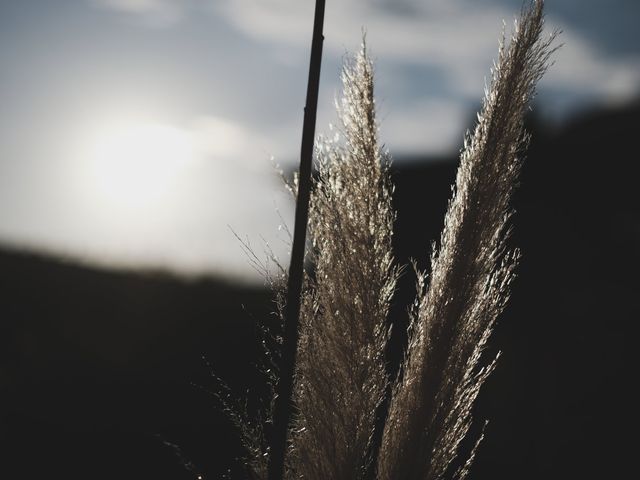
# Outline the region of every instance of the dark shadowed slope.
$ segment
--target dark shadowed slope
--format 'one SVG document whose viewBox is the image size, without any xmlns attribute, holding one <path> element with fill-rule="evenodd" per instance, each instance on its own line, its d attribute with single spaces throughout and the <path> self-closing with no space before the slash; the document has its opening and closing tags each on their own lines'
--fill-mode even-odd
<svg viewBox="0 0 640 480">
<path fill-rule="evenodd" d="M 261 290 L 243 288 L 209 280 L 188 283 L 167 277 L 93 270 L 25 254 L 2 252 L 0 256 L 0 314 L 2 318 L 0 369 L 0 390 L 1 414 L 0 478 L 193 478 L 155 435 L 182 446 L 191 459 L 214 472 L 236 454 L 233 439 L 221 443 L 221 433 L 229 433 L 229 427 L 209 396 L 190 383 L 195 382 L 209 388 L 214 387 L 199 355 L 205 354 L 218 373 L 239 390 L 250 384 L 257 347 L 251 315 L 267 315 L 271 307 L 269 295 Z"/>
</svg>

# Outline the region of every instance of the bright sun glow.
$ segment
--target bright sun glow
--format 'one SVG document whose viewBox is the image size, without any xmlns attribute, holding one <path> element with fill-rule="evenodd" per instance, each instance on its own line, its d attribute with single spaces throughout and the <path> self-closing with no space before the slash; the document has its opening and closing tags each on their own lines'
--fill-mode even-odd
<svg viewBox="0 0 640 480">
<path fill-rule="evenodd" d="M 172 194 L 177 176 L 190 164 L 194 161 L 196 154 L 193 142 L 189 133 L 176 127 L 157 123 L 139 122 L 122 122 L 99 130 L 91 138 L 82 156 L 85 186 L 102 202 L 112 207 L 138 209 L 156 204 Z"/>
</svg>

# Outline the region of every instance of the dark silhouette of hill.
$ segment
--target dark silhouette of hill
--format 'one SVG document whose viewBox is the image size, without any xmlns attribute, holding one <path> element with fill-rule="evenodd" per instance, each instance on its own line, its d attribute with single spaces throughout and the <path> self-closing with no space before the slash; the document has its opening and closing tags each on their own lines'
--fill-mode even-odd
<svg viewBox="0 0 640 480">
<path fill-rule="evenodd" d="M 221 467 L 237 453 L 231 430 L 210 396 L 190 382 L 208 388 L 215 386 L 201 357 L 204 353 L 219 375 L 238 391 L 251 387 L 257 348 L 252 315 L 268 315 L 272 307 L 269 293 L 260 289 L 236 286 L 213 280 L 187 282 L 166 276 L 97 270 L 21 253 L 0 252 L 0 313 L 2 317 L 0 355 L 0 401 L 2 405 L 0 439 L 0 478 L 172 478 L 194 478 L 161 439 L 184 447 L 195 461 L 201 455 Z M 221 442 L 224 433 L 230 438 Z"/>
<path fill-rule="evenodd" d="M 229 425 L 208 394 L 190 383 L 214 387 L 199 356 L 205 353 L 216 369 L 238 392 L 248 388 L 250 397 L 258 384 L 252 364 L 259 352 L 254 331 L 255 318 L 268 315 L 272 307 L 269 291 L 211 280 L 185 281 L 167 276 L 98 270 L 33 255 L 6 251 L 0 253 L 0 442 L 0 478 L 188 479 L 196 477 L 161 440 L 179 445 L 186 459 L 192 460 L 209 478 L 217 478 L 241 451 Z M 533 138 L 517 195 L 513 242 L 524 252 L 511 303 L 502 317 L 491 346 L 504 352 L 498 368 L 483 389 L 476 414 L 491 420 L 471 478 L 609 478 L 621 475 L 632 462 L 632 387 L 636 376 L 631 361 L 634 323 L 639 319 L 640 213 L 634 170 L 636 125 L 640 124 L 640 104 L 584 116 L 559 132 L 547 131 L 532 119 Z M 396 249 L 401 262 L 416 257 L 425 268 L 430 244 L 439 234 L 457 163 L 454 157 L 430 162 L 395 163 Z M 407 271 L 394 305 L 393 321 L 399 328 L 406 321 L 404 310 L 412 296 L 413 277 Z M 398 358 L 404 338 L 396 332 L 389 358 Z"/>
</svg>

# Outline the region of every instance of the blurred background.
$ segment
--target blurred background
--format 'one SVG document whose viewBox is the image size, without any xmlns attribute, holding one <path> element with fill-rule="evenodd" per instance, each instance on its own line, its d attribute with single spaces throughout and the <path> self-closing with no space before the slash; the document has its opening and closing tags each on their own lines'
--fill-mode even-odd
<svg viewBox="0 0 640 480">
<path fill-rule="evenodd" d="M 237 391 L 255 395 L 255 321 L 274 309 L 263 278 L 250 266 L 236 233 L 261 256 L 265 242 L 286 265 L 293 205 L 276 172 L 276 165 L 290 173 L 298 162 L 314 2 L 295 0 L 76 0 L 2 2 L 0 10 L 0 416 L 0 476 L 8 478 L 219 478 L 241 453 L 230 426 L 205 390 L 215 389 L 207 362 Z M 473 478 L 553 478 L 606 476 L 622 470 L 631 456 L 625 406 L 630 404 L 625 378 L 630 378 L 630 325 L 639 318 L 637 305 L 640 223 L 634 170 L 640 87 L 640 3 L 634 0 L 548 0 L 547 31 L 562 30 L 554 64 L 542 80 L 529 123 L 533 139 L 516 204 L 514 243 L 524 250 L 519 283 L 493 343 L 505 355 L 480 400 L 478 416 L 492 418 Z M 327 3 L 318 132 L 333 135 L 340 68 L 345 55 L 360 48 L 363 29 L 377 70 L 376 92 L 381 139 L 394 157 L 395 201 L 398 212 L 396 249 L 399 260 L 426 259 L 430 242 L 438 237 L 465 130 L 472 127 L 504 24 L 508 34 L 523 2 L 519 0 L 345 0 Z M 408 275 L 395 303 L 394 322 L 402 324 L 413 281 Z"/>
<path fill-rule="evenodd" d="M 261 235 L 286 258 L 286 238 L 278 234 L 278 225 L 292 220 L 291 207 L 270 161 L 292 169 L 298 158 L 314 1 L 99 0 L 2 2 L 0 101 L 4 108 L 0 126 L 0 238 L 5 245 L 37 249 L 103 264 L 152 267 L 190 273 L 215 273 L 258 282 L 229 227 L 243 237 L 248 236 L 260 249 Z M 480 101 L 504 21 L 509 31 L 522 1 L 470 1 L 331 1 L 327 6 L 318 131 L 329 133 L 329 123 L 336 123 L 333 102 L 339 90 L 339 71 L 345 53 L 358 51 L 364 27 L 377 70 L 377 93 L 381 137 L 399 164 L 407 157 L 457 152 Z M 639 36 L 635 23 L 640 6 L 634 1 L 603 2 L 562 0 L 548 2 L 547 15 L 548 32 L 561 28 L 563 47 L 541 84 L 536 112 L 547 124 L 558 126 L 581 113 L 598 107 L 624 104 L 638 93 L 640 83 Z"/>
</svg>

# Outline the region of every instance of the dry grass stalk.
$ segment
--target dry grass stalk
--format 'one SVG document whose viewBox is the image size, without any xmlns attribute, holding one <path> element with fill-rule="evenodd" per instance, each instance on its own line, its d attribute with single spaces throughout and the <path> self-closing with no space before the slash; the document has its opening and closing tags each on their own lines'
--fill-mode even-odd
<svg viewBox="0 0 640 480">
<path fill-rule="evenodd" d="M 395 385 L 378 462 L 378 477 L 382 480 L 440 479 L 452 474 L 454 478 L 465 478 L 474 453 L 456 472 L 449 472 L 458 456 L 460 444 L 470 428 L 472 407 L 482 384 L 495 366 L 496 358 L 481 369 L 480 357 L 494 326 L 495 319 L 505 306 L 518 257 L 517 251 L 507 251 L 508 223 L 512 213 L 510 202 L 520 169 L 522 155 L 527 143 L 527 136 L 523 128 L 523 119 L 538 81 L 548 66 L 553 36 L 543 40 L 543 1 L 537 1 L 523 11 L 508 45 L 501 42 L 499 55 L 475 130 L 465 141 L 453 195 L 445 219 L 439 250 L 432 254 L 430 282 L 426 289 L 424 277 L 420 279 L 418 298 L 413 312 L 409 343 L 401 377 Z"/>
<path fill-rule="evenodd" d="M 296 402 L 298 410 L 289 459 L 290 477 L 314 480 L 362 478 L 369 461 L 368 454 L 377 408 L 384 396 L 387 380 L 384 355 L 388 332 L 386 325 L 390 301 L 396 285 L 397 270 L 394 266 L 391 243 L 394 215 L 391 205 L 391 189 L 388 170 L 389 160 L 378 144 L 373 85 L 373 67 L 364 46 L 359 54 L 344 65 L 342 76 L 343 96 L 338 107 L 345 139 L 344 146 L 332 140 L 321 140 L 317 149 L 318 176 L 312 198 L 309 224 L 315 270 L 313 277 L 309 276 L 301 314 L 301 329 L 296 376 Z"/>
<path fill-rule="evenodd" d="M 399 376 L 395 382 L 378 457 L 372 459 L 372 440 L 377 410 L 389 385 L 384 358 L 388 336 L 387 317 L 398 274 L 391 248 L 393 220 L 388 155 L 381 151 L 377 137 L 372 65 L 364 46 L 358 55 L 346 63 L 342 74 L 343 96 L 338 106 L 345 143 L 320 138 L 316 151 L 318 170 L 311 199 L 309 227 L 313 247 L 307 255 L 316 269 L 305 278 L 294 392 L 297 411 L 289 443 L 286 478 L 349 480 L 363 478 L 372 465 L 379 480 L 429 480 L 466 477 L 483 434 L 478 437 L 466 460 L 459 458 L 461 441 L 467 436 L 472 422 L 472 408 L 482 385 L 495 367 L 497 357 L 488 362 L 480 361 L 496 319 L 507 303 L 519 252 L 507 249 L 511 200 L 528 140 L 522 123 L 536 84 L 548 66 L 554 35 L 543 40 L 543 0 L 536 0 L 524 11 L 507 46 L 503 39 L 474 133 L 467 135 L 438 250 L 432 253 L 430 279 L 418 273 L 418 294 L 410 313 L 409 343 Z M 264 432 L 272 414 L 272 404 L 265 404 L 263 422 L 249 422 L 246 415 L 230 415 L 239 427 L 247 449 L 246 467 L 249 478 L 266 479 L 267 452 Z M 273 284 L 282 319 L 285 270 L 281 266 Z M 268 359 L 277 356 L 281 345 L 275 338 Z M 277 379 L 274 370 L 266 370 L 272 387 Z M 290 187 L 294 193 L 298 190 L 295 182 Z"/>
</svg>

